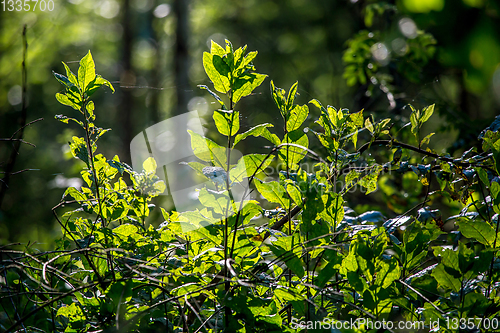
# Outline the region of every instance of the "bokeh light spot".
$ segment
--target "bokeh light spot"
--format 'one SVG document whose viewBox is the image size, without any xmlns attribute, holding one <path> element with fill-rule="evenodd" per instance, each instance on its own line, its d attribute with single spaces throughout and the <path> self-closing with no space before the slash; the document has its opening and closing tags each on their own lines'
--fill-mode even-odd
<svg viewBox="0 0 500 333">
<path fill-rule="evenodd" d="M 170 6 L 167 4 L 161 4 L 156 7 L 153 12 L 154 16 L 158 18 L 163 18 L 169 15 L 169 14 L 171 10 Z"/>
<path fill-rule="evenodd" d="M 398 23 L 400 30 L 404 36 L 410 39 L 417 37 L 417 27 L 414 21 L 409 18 L 402 18 Z"/>
<path fill-rule="evenodd" d="M 7 96 L 8 98 L 9 103 L 12 105 L 17 105 L 21 103 L 22 101 L 22 90 L 21 86 L 17 85 L 14 85 L 9 91 Z"/>
<path fill-rule="evenodd" d="M 390 60 L 390 53 L 388 49 L 384 43 L 375 43 L 371 48 L 372 54 L 375 60 L 379 63 L 384 66 L 388 64 Z"/>
<path fill-rule="evenodd" d="M 404 56 L 407 52 L 408 51 L 408 47 L 406 41 L 402 38 L 395 38 L 391 43 L 392 50 L 398 55 L 400 56 Z"/>
<path fill-rule="evenodd" d="M 103 17 L 109 19 L 111 19 L 117 16 L 120 10 L 120 6 L 117 1 L 111 0 L 106 0 L 108 1 L 103 1 L 100 7 L 98 7 L 98 13 Z"/>
<path fill-rule="evenodd" d="M 202 116 L 206 114 L 208 110 L 208 104 L 205 98 L 201 97 L 193 97 L 188 103 L 188 110 L 191 111 L 198 111 L 198 113 Z"/>
</svg>

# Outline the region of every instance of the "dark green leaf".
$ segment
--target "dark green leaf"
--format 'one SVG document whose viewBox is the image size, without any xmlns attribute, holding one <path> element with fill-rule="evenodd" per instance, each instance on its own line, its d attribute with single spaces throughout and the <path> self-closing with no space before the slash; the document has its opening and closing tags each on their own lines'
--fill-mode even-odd
<svg viewBox="0 0 500 333">
<path fill-rule="evenodd" d="M 203 65 L 206 73 L 214 85 L 214 88 L 218 91 L 222 93 L 227 93 L 230 89 L 230 85 L 229 78 L 225 76 L 220 74 L 217 70 L 214 65 L 214 57 L 212 54 L 205 52 L 203 55 Z"/>
<path fill-rule="evenodd" d="M 68 89 L 74 86 L 74 84 L 65 76 L 57 73 L 53 71 L 52 72 L 56 79 Z"/>
</svg>

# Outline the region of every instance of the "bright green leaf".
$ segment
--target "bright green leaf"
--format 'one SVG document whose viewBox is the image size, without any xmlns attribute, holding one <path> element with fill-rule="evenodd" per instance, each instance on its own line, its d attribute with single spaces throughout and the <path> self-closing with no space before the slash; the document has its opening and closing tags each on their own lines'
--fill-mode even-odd
<svg viewBox="0 0 500 333">
<path fill-rule="evenodd" d="M 234 146 L 241 141 L 245 139 L 249 136 L 252 135 L 252 136 L 257 137 L 261 136 L 268 127 L 273 127 L 273 125 L 268 123 L 264 123 L 256 126 L 241 134 L 237 134 L 234 140 Z"/>
<path fill-rule="evenodd" d="M 255 73 L 248 73 L 244 75 L 239 77 L 235 81 L 233 86 L 233 90 L 232 99 L 235 104 L 243 97 L 250 95 L 264 80 L 267 76 L 267 75 Z"/>
<path fill-rule="evenodd" d="M 483 244 L 491 247 L 493 245 L 495 238 L 495 231 L 492 226 L 488 223 L 484 221 L 474 221 L 462 219 L 462 220 L 458 222 L 459 230 L 465 237 L 477 240 L 478 241 Z"/>
<path fill-rule="evenodd" d="M 78 70 L 78 79 L 79 87 L 82 92 L 86 92 L 89 84 L 96 78 L 95 69 L 95 65 L 91 55 L 90 50 L 80 61 L 80 66 Z"/>
<path fill-rule="evenodd" d="M 155 173 L 157 168 L 157 164 L 154 158 L 152 157 L 148 157 L 143 163 L 143 168 L 146 172 L 151 173 Z"/>
<path fill-rule="evenodd" d="M 433 104 L 423 109 L 423 113 L 420 119 L 420 124 L 422 124 L 428 120 L 432 115 L 434 111 L 435 105 L 436 104 Z"/>
<path fill-rule="evenodd" d="M 292 132 L 300 127 L 307 117 L 309 112 L 308 106 L 306 105 L 298 106 L 300 105 L 296 105 L 289 111 L 289 116 L 286 123 L 286 128 L 288 132 Z"/>
<path fill-rule="evenodd" d="M 203 65 L 206 73 L 214 85 L 214 88 L 218 91 L 222 93 L 227 93 L 230 89 L 230 85 L 229 78 L 225 76 L 220 74 L 217 70 L 214 65 L 214 57 L 212 54 L 205 52 L 203 55 Z"/>
<path fill-rule="evenodd" d="M 216 110 L 213 114 L 213 119 L 220 134 L 227 136 L 234 136 L 239 130 L 240 125 L 239 116 L 239 111 L 228 111 Z"/>
</svg>

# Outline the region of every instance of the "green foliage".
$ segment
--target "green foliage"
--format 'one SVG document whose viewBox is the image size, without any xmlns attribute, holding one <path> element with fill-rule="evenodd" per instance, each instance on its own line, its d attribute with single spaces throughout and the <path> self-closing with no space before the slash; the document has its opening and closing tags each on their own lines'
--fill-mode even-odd
<svg viewBox="0 0 500 333">
<path fill-rule="evenodd" d="M 74 157 L 84 161 L 82 188 L 69 187 L 54 212 L 63 232 L 53 252 L 35 253 L 28 248 L 20 252 L 8 249 L 9 259 L 1 261 L 2 305 L 7 316 L 0 317 L 1 330 L 12 333 L 21 326 L 68 332 L 111 330 L 135 332 L 175 331 L 240 332 L 293 332 L 293 321 L 350 320 L 365 316 L 378 320 L 440 321 L 442 328 L 450 321 L 476 317 L 492 319 L 500 315 L 498 287 L 500 280 L 498 260 L 500 199 L 498 129 L 484 132 L 484 153 L 471 150 L 458 159 L 436 153 L 419 147 L 398 141 L 402 131 L 418 137 L 421 126 L 432 116 L 434 104 L 420 111 L 412 108 L 411 127 L 394 128 L 386 118 L 378 122 L 357 112 L 322 105 L 316 98 L 309 102 L 317 108 L 310 112 L 308 106 L 296 104 L 298 83 L 293 84 L 288 93 L 271 82 L 271 95 L 282 117 L 283 137 L 271 132 L 272 124 L 260 124 L 240 134 L 240 111 L 236 110 L 241 97 L 251 95 L 267 76 L 254 73 L 255 51 L 245 55 L 246 47 L 235 50 L 227 40 L 225 49 L 212 41 L 211 52 L 203 54 L 203 65 L 218 94 L 202 86 L 222 107 L 213 113 L 214 127 L 227 140 L 224 146 L 190 130 L 192 151 L 200 161 L 188 163 L 198 175 L 211 178 L 218 191 L 200 185 L 197 196 L 202 208 L 184 212 L 160 210 L 164 221 L 157 229 L 146 221 L 155 207 L 151 200 L 165 191 L 165 185 L 156 175 L 157 164 L 151 157 L 143 162 L 143 172 L 135 172 L 116 156 L 110 160 L 97 153 L 97 141 L 106 130 L 95 127 L 96 111 L 90 97 L 100 86 L 112 84 L 97 75 L 90 51 L 81 61 L 77 78 L 65 64 L 66 75 L 54 74 L 65 90 L 56 95 L 57 100 L 81 113 L 74 118 L 55 116 L 64 123 L 72 120 L 83 128 L 84 137 L 73 137 L 70 148 Z M 371 197 L 379 187 L 388 192 L 380 177 L 396 178 L 400 174 L 413 187 L 427 187 L 427 194 L 413 207 L 388 219 L 379 211 L 369 211 L 352 217 L 348 193 L 358 189 Z M 274 145 L 267 154 L 247 153 L 235 163 L 230 159 L 236 144 L 251 137 L 263 137 Z M 445 197 L 461 206 L 461 215 L 448 217 L 451 228 L 444 223 L 442 214 L 434 206 L 437 197 Z M 381 144 L 385 150 L 396 149 L 389 160 L 369 158 L 365 152 L 376 152 Z M 246 177 L 247 181 L 241 201 L 236 201 L 233 193 Z M 64 205 L 77 207 L 59 216 L 58 209 Z M 280 171 L 275 175 L 264 174 L 269 165 Z M 250 200 L 249 192 L 259 193 L 259 200 Z M 436 178 L 438 182 L 430 193 L 430 180 Z M 208 167 L 216 175 L 203 171 Z"/>
</svg>

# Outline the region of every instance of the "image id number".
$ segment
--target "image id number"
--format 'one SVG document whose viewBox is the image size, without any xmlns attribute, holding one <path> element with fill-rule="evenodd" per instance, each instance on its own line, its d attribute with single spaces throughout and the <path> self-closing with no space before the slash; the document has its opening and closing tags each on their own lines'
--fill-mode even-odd
<svg viewBox="0 0 500 333">
<path fill-rule="evenodd" d="M 500 322 L 498 318 L 488 319 L 490 318 L 459 318 L 461 319 L 455 318 L 447 318 L 446 320 L 448 329 L 456 330 L 457 329 L 472 329 L 476 328 L 490 330 L 490 329 L 497 330 L 500 326 Z"/>
<path fill-rule="evenodd" d="M 9 12 L 15 11 L 19 12 L 23 11 L 27 12 L 28 11 L 34 11 L 38 9 L 42 11 L 53 11 L 55 6 L 55 5 L 53 0 L 3 0 L 0 2 L 3 11 L 11 11 Z"/>
</svg>

